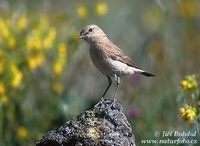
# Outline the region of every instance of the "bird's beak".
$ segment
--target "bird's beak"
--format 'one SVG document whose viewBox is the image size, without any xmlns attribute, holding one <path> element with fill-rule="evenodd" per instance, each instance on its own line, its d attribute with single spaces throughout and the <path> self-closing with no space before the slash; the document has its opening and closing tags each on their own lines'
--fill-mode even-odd
<svg viewBox="0 0 200 146">
<path fill-rule="evenodd" d="M 85 37 L 83 35 L 79 35 L 78 38 L 79 39 L 83 39 Z"/>
</svg>

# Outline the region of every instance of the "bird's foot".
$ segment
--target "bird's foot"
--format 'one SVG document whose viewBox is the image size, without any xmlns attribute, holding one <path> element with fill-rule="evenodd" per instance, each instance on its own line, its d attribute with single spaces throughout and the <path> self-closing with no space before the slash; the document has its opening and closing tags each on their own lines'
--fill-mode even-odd
<svg viewBox="0 0 200 146">
<path fill-rule="evenodd" d="M 104 103 L 105 107 L 105 110 L 109 109 L 113 106 L 116 101 L 116 98 L 109 99 L 109 98 L 102 96 L 101 99 L 101 103 Z M 96 105 L 94 106 L 96 106 L 100 105 L 98 104 Z"/>
<path fill-rule="evenodd" d="M 103 95 L 101 98 L 102 101 L 105 101 L 105 97 Z"/>
<path fill-rule="evenodd" d="M 114 97 L 111 99 L 110 99 L 106 97 L 102 96 L 100 100 L 102 102 L 100 102 L 94 106 L 96 107 L 101 106 L 98 104 L 102 103 L 100 104 L 104 103 L 105 107 L 104 106 L 105 110 L 107 110 L 111 108 L 115 105 L 116 101 L 116 98 Z"/>
<path fill-rule="evenodd" d="M 106 110 L 111 108 L 115 105 L 116 101 L 116 98 L 112 98 L 114 99 L 110 99 L 109 104 L 108 102 L 106 109 L 105 107 Z M 103 101 L 106 102 L 106 100 Z"/>
<path fill-rule="evenodd" d="M 112 102 L 108 108 L 111 108 L 116 102 L 116 98 L 115 96 L 112 100 Z"/>
<path fill-rule="evenodd" d="M 100 100 L 101 102 L 98 103 L 94 106 L 97 107 L 98 107 L 100 103 L 106 103 L 106 100 L 104 96 L 102 96 Z"/>
</svg>

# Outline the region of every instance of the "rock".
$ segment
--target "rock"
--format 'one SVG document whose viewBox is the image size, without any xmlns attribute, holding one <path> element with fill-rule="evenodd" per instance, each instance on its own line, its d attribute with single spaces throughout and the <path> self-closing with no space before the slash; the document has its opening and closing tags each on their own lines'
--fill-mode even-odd
<svg viewBox="0 0 200 146">
<path fill-rule="evenodd" d="M 122 107 L 118 102 L 114 102 L 110 99 L 102 99 L 91 109 L 86 111 L 78 116 L 67 122 L 62 126 L 56 130 L 52 130 L 47 133 L 37 142 L 36 146 L 135 146 L 135 141 L 132 129 L 123 112 Z"/>
</svg>

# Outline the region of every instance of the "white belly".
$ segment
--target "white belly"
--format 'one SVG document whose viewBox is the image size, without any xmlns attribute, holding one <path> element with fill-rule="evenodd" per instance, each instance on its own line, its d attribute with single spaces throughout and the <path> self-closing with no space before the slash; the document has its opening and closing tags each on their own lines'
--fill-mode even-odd
<svg viewBox="0 0 200 146">
<path fill-rule="evenodd" d="M 118 76 L 128 75 L 132 75 L 136 72 L 143 72 L 141 71 L 143 70 L 139 69 L 129 66 L 126 64 L 120 61 L 111 59 L 110 57 L 108 60 L 108 61 L 110 65 L 110 70 L 111 68 L 112 72 Z"/>
<path fill-rule="evenodd" d="M 91 59 L 92 60 L 94 64 L 101 73 L 107 76 L 113 76 L 117 75 L 118 76 L 127 75 L 131 75 L 135 73 L 136 72 L 142 72 L 142 70 L 129 66 L 126 64 L 120 61 L 111 59 L 107 55 L 103 54 L 105 52 L 103 52 L 99 49 L 95 49 L 91 47 L 90 48 L 89 50 Z"/>
</svg>

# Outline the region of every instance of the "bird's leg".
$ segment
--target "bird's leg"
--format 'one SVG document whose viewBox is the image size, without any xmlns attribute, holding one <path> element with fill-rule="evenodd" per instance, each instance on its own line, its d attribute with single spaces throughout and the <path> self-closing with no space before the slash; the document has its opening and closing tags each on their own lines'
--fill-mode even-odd
<svg viewBox="0 0 200 146">
<path fill-rule="evenodd" d="M 102 96 L 102 99 L 104 97 L 110 87 L 112 83 L 112 81 L 110 77 L 108 76 L 107 75 L 108 83 L 109 83 L 107 87 Z"/>
<path fill-rule="evenodd" d="M 117 84 L 116 89 L 114 95 L 113 101 L 115 102 L 116 100 L 117 95 L 120 83 L 120 77 L 119 77 L 115 75 Z"/>
<path fill-rule="evenodd" d="M 119 88 L 120 80 L 120 76 L 119 78 L 116 74 L 115 77 L 115 79 L 117 83 L 117 84 L 114 95 L 113 100 L 112 102 L 108 108 L 111 108 L 114 104 L 116 101 L 117 93 Z"/>
</svg>

